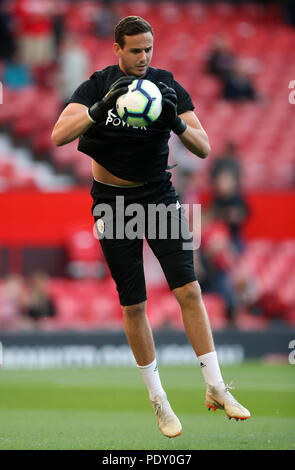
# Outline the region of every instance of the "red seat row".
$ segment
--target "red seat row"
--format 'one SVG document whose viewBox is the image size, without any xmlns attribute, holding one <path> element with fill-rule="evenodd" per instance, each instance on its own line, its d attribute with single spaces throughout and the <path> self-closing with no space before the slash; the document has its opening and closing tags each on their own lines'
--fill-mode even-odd
<svg viewBox="0 0 295 470">
<path fill-rule="evenodd" d="M 142 14 L 154 27 L 157 42 L 152 65 L 172 70 L 176 79 L 190 92 L 196 107 L 196 112 L 211 139 L 211 160 L 223 150 L 226 142 L 230 139 L 237 142 L 244 175 L 242 181 L 245 189 L 274 187 L 279 189 L 293 186 L 293 169 L 295 165 L 295 135 L 294 107 L 289 101 L 289 83 L 295 76 L 295 31 L 283 22 L 279 7 L 270 5 L 265 11 L 259 5 L 249 4 L 242 5 L 185 3 L 181 4 L 171 2 L 149 3 L 118 2 L 114 7 L 119 17 L 131 14 Z M 80 180 L 85 181 L 91 174 L 90 159 L 84 159 L 76 149 L 76 141 L 58 149 L 50 141 L 51 130 L 61 110 L 60 97 L 55 89 L 32 87 L 15 93 L 4 86 L 4 106 L 0 106 L 0 126 L 8 123 L 15 138 L 28 140 L 35 155 L 51 154 L 53 163 L 57 170 L 71 168 Z M 206 72 L 206 59 L 217 35 L 225 29 L 236 53 L 249 61 L 254 72 L 251 77 L 262 98 L 257 102 L 234 105 L 221 99 L 221 83 Z M 92 33 L 96 17 L 102 7 L 99 3 L 87 1 L 78 4 L 64 2 L 65 30 L 79 32 L 82 46 L 87 50 L 96 70 L 116 61 L 111 47 L 112 39 L 99 38 Z M 209 166 L 203 161 L 199 169 L 206 182 Z M 9 181 L 9 174 L 1 177 Z M 253 162 L 259 162 L 256 167 Z"/>
</svg>

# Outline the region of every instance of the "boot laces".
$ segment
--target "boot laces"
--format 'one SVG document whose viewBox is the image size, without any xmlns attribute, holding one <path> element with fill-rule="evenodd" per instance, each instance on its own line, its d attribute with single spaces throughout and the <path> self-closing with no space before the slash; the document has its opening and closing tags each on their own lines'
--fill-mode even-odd
<svg viewBox="0 0 295 470">
<path fill-rule="evenodd" d="M 236 388 L 232 385 L 233 383 L 233 381 L 229 382 L 231 383 L 225 385 L 225 391 L 228 392 L 229 390 L 233 390 Z"/>
<path fill-rule="evenodd" d="M 237 401 L 229 391 L 234 389 L 236 388 L 232 385 L 233 383 L 233 381 L 232 380 L 229 384 L 225 385 L 225 390 L 226 392 L 230 398 L 233 404 L 237 405 L 238 407 L 242 409 L 243 408 L 241 404 Z"/>
<path fill-rule="evenodd" d="M 157 401 L 156 402 L 155 400 L 154 405 L 155 414 L 160 417 L 161 416 L 162 408 L 162 403 Z"/>
</svg>

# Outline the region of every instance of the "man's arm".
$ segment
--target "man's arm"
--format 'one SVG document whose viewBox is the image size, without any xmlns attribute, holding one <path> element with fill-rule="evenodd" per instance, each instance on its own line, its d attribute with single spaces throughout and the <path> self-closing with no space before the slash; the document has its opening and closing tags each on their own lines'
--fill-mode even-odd
<svg viewBox="0 0 295 470">
<path fill-rule="evenodd" d="M 183 133 L 178 136 L 186 148 L 197 156 L 201 158 L 206 158 L 211 150 L 208 137 L 200 122 L 197 117 L 193 111 L 188 111 L 178 116 L 187 124 L 187 127 Z"/>
<path fill-rule="evenodd" d="M 85 132 L 93 123 L 90 119 L 87 113 L 87 106 L 77 103 L 70 103 L 63 111 L 60 116 L 54 127 L 52 132 L 51 139 L 54 144 L 58 146 L 62 146 L 74 140 L 79 136 Z"/>
<path fill-rule="evenodd" d="M 53 143 L 58 146 L 66 144 L 72 141 L 82 134 L 93 124 L 104 119 L 108 110 L 114 107 L 118 97 L 127 92 L 129 86 L 135 78 L 134 76 L 124 76 L 114 82 L 107 93 L 101 100 L 96 102 L 89 108 L 85 105 L 80 103 L 70 103 L 61 114 L 57 122 L 54 127 L 51 137 Z"/>
<path fill-rule="evenodd" d="M 163 105 L 161 116 L 163 121 L 167 123 L 173 132 L 177 134 L 184 145 L 190 151 L 201 158 L 205 158 L 210 152 L 210 147 L 208 137 L 197 117 L 191 109 L 178 115 L 177 110 L 177 106 L 178 98 L 176 92 L 173 88 L 169 87 L 163 82 L 159 82 L 158 86 L 159 86 L 162 96 L 162 107 Z"/>
</svg>

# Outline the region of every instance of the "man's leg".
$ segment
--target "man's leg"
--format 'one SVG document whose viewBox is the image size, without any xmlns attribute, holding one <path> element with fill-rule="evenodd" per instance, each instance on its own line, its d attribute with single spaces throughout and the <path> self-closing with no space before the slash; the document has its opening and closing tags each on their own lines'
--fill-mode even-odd
<svg viewBox="0 0 295 470">
<path fill-rule="evenodd" d="M 96 211 L 95 221 L 101 218 L 101 214 L 96 207 L 108 200 L 112 201 L 112 213 L 104 216 L 105 236 L 99 238 L 104 255 L 112 276 L 116 284 L 120 302 L 123 310 L 123 318 L 126 335 L 141 374 L 146 385 L 153 405 L 161 432 L 168 437 L 173 437 L 181 433 L 181 425 L 170 406 L 160 380 L 156 360 L 154 343 L 151 329 L 146 314 L 146 293 L 142 253 L 143 239 L 139 237 L 134 239 L 126 236 L 122 238 L 113 238 L 112 234 L 116 232 L 116 213 L 115 198 L 119 192 L 126 197 L 133 196 L 129 199 L 130 203 L 140 200 L 142 189 L 129 193 L 129 189 L 114 189 L 107 185 L 94 181 L 91 193 L 93 200 L 92 212 Z M 107 230 L 108 224 L 113 225 L 113 231 Z M 124 218 L 127 224 L 128 218 Z M 107 236 L 108 232 L 112 236 Z"/>
<path fill-rule="evenodd" d="M 197 281 L 195 281 L 173 290 L 175 296 L 181 307 L 184 326 L 188 337 L 193 348 L 197 356 L 206 354 L 215 350 L 213 338 L 210 324 L 206 310 L 202 300 L 200 287 Z"/>
<path fill-rule="evenodd" d="M 130 346 L 138 366 L 146 366 L 155 360 L 155 348 L 151 328 L 146 313 L 146 302 L 141 302 L 141 303 L 129 306 L 122 306 L 123 312 L 124 329 Z"/>
<path fill-rule="evenodd" d="M 149 392 L 149 397 L 153 405 L 161 432 L 168 437 L 175 437 L 181 434 L 182 430 L 180 421 L 174 413 L 169 403 L 165 392 L 162 386 L 157 366 L 154 342 L 152 332 L 146 313 L 146 301 L 141 303 L 129 306 L 122 306 L 123 312 L 124 327 L 128 342 L 131 348 L 140 372 Z"/>
<path fill-rule="evenodd" d="M 206 400 L 206 405 L 210 411 L 211 407 L 214 411 L 218 408 L 224 409 L 229 418 L 246 419 L 250 417 L 249 411 L 237 402 L 229 392 L 229 387 L 224 385 L 217 358 L 210 324 L 206 310 L 202 299 L 200 285 L 195 281 L 178 288 L 172 290 L 181 307 L 184 326 L 188 337 L 200 363 L 204 379 L 207 385 Z"/>
</svg>

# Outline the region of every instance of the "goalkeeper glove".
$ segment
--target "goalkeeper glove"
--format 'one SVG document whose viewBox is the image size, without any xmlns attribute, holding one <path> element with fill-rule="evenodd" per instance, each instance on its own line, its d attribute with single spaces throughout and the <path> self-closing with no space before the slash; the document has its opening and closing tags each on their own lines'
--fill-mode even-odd
<svg viewBox="0 0 295 470">
<path fill-rule="evenodd" d="M 186 130 L 187 126 L 186 123 L 178 116 L 177 111 L 177 96 L 175 91 L 173 88 L 169 87 L 163 82 L 159 82 L 158 86 L 161 92 L 162 96 L 162 112 L 160 117 L 162 121 L 169 125 L 169 126 L 174 133 L 178 135 L 182 134 Z"/>
<path fill-rule="evenodd" d="M 88 114 L 92 121 L 96 122 L 103 119 L 107 111 L 115 106 L 118 97 L 128 92 L 128 87 L 133 81 L 137 77 L 133 76 L 124 76 L 115 81 L 111 86 L 108 92 L 102 99 L 91 106 L 88 110 Z"/>
</svg>

